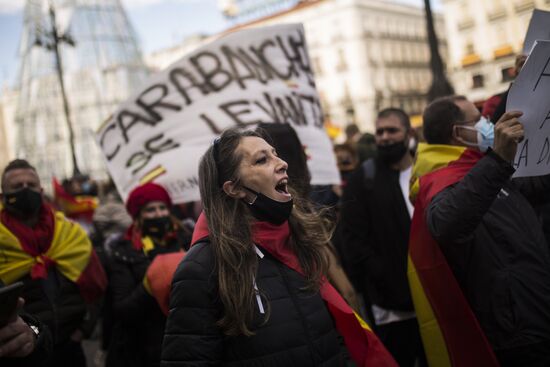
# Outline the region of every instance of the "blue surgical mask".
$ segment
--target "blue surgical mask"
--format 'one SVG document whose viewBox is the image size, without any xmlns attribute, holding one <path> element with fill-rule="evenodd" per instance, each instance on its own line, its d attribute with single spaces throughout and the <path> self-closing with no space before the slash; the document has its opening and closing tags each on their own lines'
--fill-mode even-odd
<svg viewBox="0 0 550 367">
<path fill-rule="evenodd" d="M 487 152 L 488 148 L 493 146 L 494 140 L 494 124 L 489 121 L 485 116 L 482 116 L 477 123 L 473 126 L 467 126 L 455 125 L 456 127 L 471 130 L 475 130 L 477 133 L 477 143 L 473 143 L 464 141 L 464 144 L 471 146 L 476 147 L 483 152 Z"/>
</svg>

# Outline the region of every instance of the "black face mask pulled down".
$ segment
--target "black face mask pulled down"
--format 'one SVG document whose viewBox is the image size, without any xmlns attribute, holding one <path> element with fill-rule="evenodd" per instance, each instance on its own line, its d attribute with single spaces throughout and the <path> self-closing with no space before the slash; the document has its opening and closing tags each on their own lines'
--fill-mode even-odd
<svg viewBox="0 0 550 367">
<path fill-rule="evenodd" d="M 164 217 L 150 218 L 143 219 L 141 231 L 143 236 L 148 236 L 161 239 L 169 232 L 171 231 L 172 227 L 171 218 L 168 216 Z"/>
<path fill-rule="evenodd" d="M 390 165 L 399 162 L 404 155 L 408 153 L 408 146 L 406 146 L 404 141 L 400 141 L 392 144 L 386 145 L 377 145 L 377 154 L 379 159 L 383 162 Z"/>
<path fill-rule="evenodd" d="M 251 203 L 247 202 L 253 216 L 259 221 L 264 221 L 276 225 L 281 225 L 289 218 L 293 207 L 293 200 L 291 199 L 286 202 L 282 202 L 272 199 L 261 193 L 246 187 L 244 188 L 257 196 Z"/>
<path fill-rule="evenodd" d="M 40 192 L 37 192 L 27 187 L 12 193 L 4 193 L 4 204 L 7 210 L 18 216 L 23 218 L 35 216 L 38 212 L 42 206 L 42 196 Z"/>
</svg>

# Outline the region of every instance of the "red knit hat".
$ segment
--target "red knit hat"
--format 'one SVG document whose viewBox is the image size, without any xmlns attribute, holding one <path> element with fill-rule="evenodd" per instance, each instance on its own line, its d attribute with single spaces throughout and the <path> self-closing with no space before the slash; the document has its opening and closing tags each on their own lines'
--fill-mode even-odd
<svg viewBox="0 0 550 367">
<path fill-rule="evenodd" d="M 161 186 L 152 182 L 150 182 L 134 188 L 128 197 L 126 204 L 126 208 L 129 214 L 135 219 L 139 214 L 141 209 L 150 202 L 155 201 L 160 201 L 165 203 L 169 208 L 173 205 L 171 199 L 167 191 Z"/>
</svg>

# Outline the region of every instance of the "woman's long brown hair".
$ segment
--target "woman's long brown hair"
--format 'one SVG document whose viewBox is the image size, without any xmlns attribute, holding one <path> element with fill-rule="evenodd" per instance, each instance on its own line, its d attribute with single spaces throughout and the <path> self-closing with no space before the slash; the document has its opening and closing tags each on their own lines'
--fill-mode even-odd
<svg viewBox="0 0 550 367">
<path fill-rule="evenodd" d="M 235 153 L 242 138 L 249 136 L 265 138 L 257 132 L 230 129 L 225 131 L 207 151 L 201 159 L 199 170 L 200 192 L 204 211 L 208 222 L 210 242 L 214 253 L 218 276 L 219 295 L 224 307 L 223 317 L 217 322 L 226 335 L 252 335 L 251 326 L 254 314 L 255 300 L 254 281 L 258 266 L 258 261 L 251 235 L 251 224 L 254 220 L 247 205 L 244 201 L 230 197 L 222 189 L 223 182 L 230 181 L 239 186 L 238 170 L 242 157 Z M 294 207 L 289 220 L 291 235 L 290 248 L 297 256 L 306 278 L 309 290 L 318 290 L 328 268 L 328 260 L 326 256 L 326 247 L 330 241 L 331 229 L 322 220 L 320 215 L 311 211 L 309 204 L 304 199 L 294 196 Z M 265 320 L 270 316 L 268 305 Z"/>
</svg>

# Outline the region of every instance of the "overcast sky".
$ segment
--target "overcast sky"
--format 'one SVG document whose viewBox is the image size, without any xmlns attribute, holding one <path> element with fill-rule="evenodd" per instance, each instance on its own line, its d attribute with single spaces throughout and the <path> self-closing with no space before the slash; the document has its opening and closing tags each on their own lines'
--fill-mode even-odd
<svg viewBox="0 0 550 367">
<path fill-rule="evenodd" d="M 228 26 L 218 8 L 218 0 L 122 0 L 131 21 L 140 39 L 142 50 L 146 53 L 176 44 L 187 36 L 196 33 L 212 34 L 220 31 Z M 22 11 L 25 0 L 0 0 L 0 56 L 0 87 L 7 83 L 13 85 L 17 70 L 17 50 L 22 24 Z M 423 0 L 401 0 L 399 1 L 423 6 Z M 440 0 L 432 0 L 435 6 L 439 6 Z"/>
</svg>

